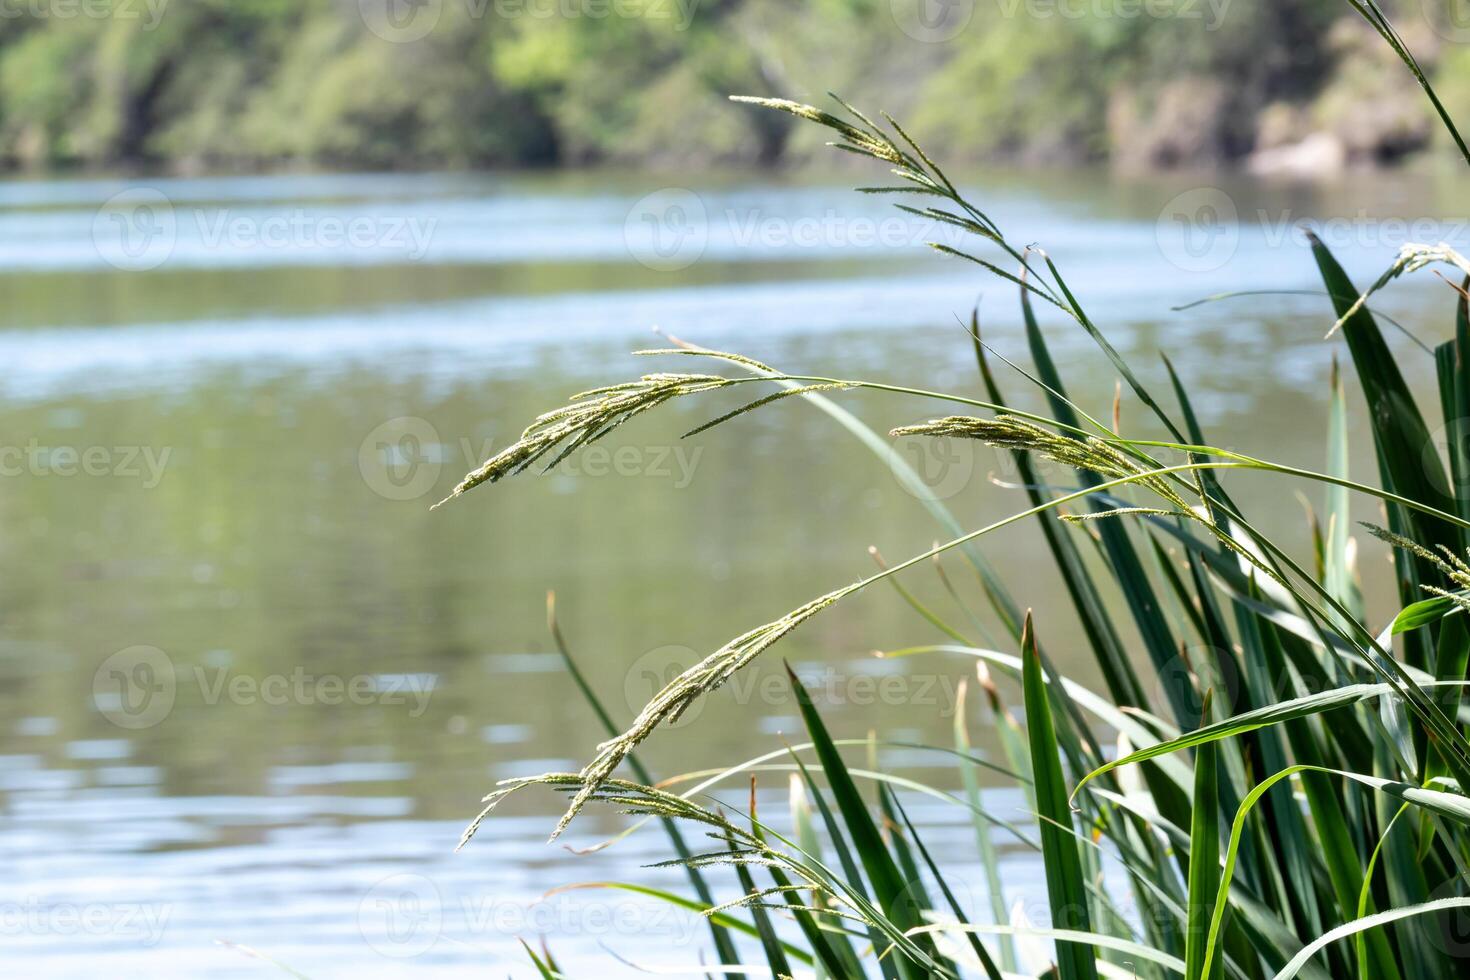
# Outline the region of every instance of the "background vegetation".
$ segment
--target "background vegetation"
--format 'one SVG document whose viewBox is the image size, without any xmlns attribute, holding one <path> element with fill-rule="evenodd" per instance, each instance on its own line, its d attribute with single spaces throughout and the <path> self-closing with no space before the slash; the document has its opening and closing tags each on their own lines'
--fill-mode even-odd
<svg viewBox="0 0 1470 980">
<path fill-rule="evenodd" d="M 722 99 L 731 90 L 816 100 L 829 88 L 900 114 L 949 158 L 1112 162 L 1127 166 L 1193 166 L 1232 161 L 1318 133 L 1331 134 L 1349 162 L 1396 160 L 1436 142 L 1431 116 L 1396 63 L 1361 21 L 1333 0 L 1171 0 L 1146 7 L 1131 0 L 958 0 L 949 6 L 959 21 L 930 32 L 917 20 L 918 0 L 655 0 L 613 7 L 610 0 L 420 0 L 432 31 L 374 31 L 387 0 L 298 4 L 275 0 L 80 0 L 75 4 L 13 4 L 0 24 L 0 132 L 10 167 L 162 165 L 173 169 L 250 168 L 283 165 L 366 168 L 568 165 L 618 161 L 749 164 L 801 160 L 820 143 L 814 136 Z M 1470 55 L 1439 0 L 1397 0 L 1388 10 L 1456 113 L 1470 109 Z"/>
</svg>

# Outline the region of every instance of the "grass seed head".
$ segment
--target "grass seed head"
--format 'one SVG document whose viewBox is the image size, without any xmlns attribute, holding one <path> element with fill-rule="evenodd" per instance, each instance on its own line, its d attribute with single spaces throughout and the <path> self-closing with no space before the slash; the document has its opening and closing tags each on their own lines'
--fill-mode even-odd
<svg viewBox="0 0 1470 980">
<path fill-rule="evenodd" d="M 525 429 L 517 441 L 493 456 L 467 475 L 436 508 L 480 485 L 522 472 L 556 448 L 561 447 L 544 469 L 549 470 L 577 449 L 596 441 L 627 421 L 674 398 L 724 387 L 735 382 L 717 375 L 674 373 L 647 374 L 637 380 L 593 389 L 573 396 L 568 404 L 540 415 Z"/>
<path fill-rule="evenodd" d="M 624 733 L 598 746 L 598 755 L 578 774 L 583 783 L 551 835 L 553 840 L 562 833 L 579 811 L 598 794 L 624 759 L 664 721 L 676 721 L 688 707 L 701 697 L 725 683 L 731 676 L 808 619 L 857 589 L 857 585 L 850 585 L 813 600 L 777 620 L 742 634 L 679 675 L 652 698 Z"/>
</svg>

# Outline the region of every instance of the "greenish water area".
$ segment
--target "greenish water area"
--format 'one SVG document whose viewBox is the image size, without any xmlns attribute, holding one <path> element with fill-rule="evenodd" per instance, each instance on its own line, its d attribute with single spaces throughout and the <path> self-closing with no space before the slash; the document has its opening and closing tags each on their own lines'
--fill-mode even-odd
<svg viewBox="0 0 1470 980">
<path fill-rule="evenodd" d="M 981 396 L 963 319 L 977 302 L 983 337 L 1000 352 L 1028 365 L 1015 290 L 967 261 L 927 253 L 927 239 L 962 245 L 947 228 L 897 214 L 885 199 L 810 179 L 707 173 L 672 178 L 428 175 L 14 181 L 0 185 L 0 835 L 5 960 L 21 976 L 267 976 L 266 956 L 312 977 L 523 975 L 517 937 L 546 942 L 571 969 L 613 951 L 639 965 L 695 971 L 707 936 L 697 918 L 611 891 L 545 892 L 570 882 L 624 879 L 680 890 L 680 873 L 640 867 L 667 856 L 656 826 L 586 856 L 543 844 L 562 802 L 547 793 L 516 797 L 457 855 L 456 838 L 498 778 L 580 767 L 604 735 L 561 666 L 545 629 L 545 592 L 555 589 L 563 632 L 611 712 L 624 722 L 673 674 L 732 638 L 872 569 L 871 544 L 891 563 L 926 549 L 945 532 L 888 467 L 821 411 L 791 399 L 685 440 L 679 434 L 738 405 L 754 388 L 681 400 L 635 421 L 549 474 L 511 479 L 429 512 L 465 472 L 573 393 L 652 370 L 717 370 L 690 360 L 633 358 L 628 351 L 666 344 L 652 329 L 799 372 Z M 1325 435 L 1332 318 L 1296 222 L 1312 222 L 1363 286 L 1409 241 L 1470 240 L 1464 183 L 1404 174 L 1353 175 L 1330 187 L 1038 171 L 967 179 L 1010 238 L 1046 248 L 1094 319 L 1152 388 L 1169 390 L 1157 351 L 1169 351 L 1215 444 L 1313 469 L 1325 466 Z M 807 680 L 836 735 L 947 746 L 967 659 L 878 660 L 872 651 L 946 641 L 883 583 L 812 620 L 641 752 L 659 776 L 729 766 L 801 739 L 781 659 Z M 1099 684 L 1034 521 L 980 541 L 1062 671 Z M 974 444 L 894 443 L 967 529 L 1023 508 L 1012 463 Z M 1074 323 L 1040 311 L 1073 399 L 1108 420 L 1117 373 Z M 1298 489 L 1320 509 L 1321 487 L 1231 475 L 1226 484 L 1260 522 L 1310 554 Z M 1376 304 L 1431 347 L 1450 334 L 1454 293 L 1424 273 L 1391 289 Z M 981 621 L 974 626 L 925 567 L 902 581 L 975 641 L 999 632 L 970 570 L 954 559 L 946 569 Z M 907 396 L 851 391 L 831 396 L 880 431 L 963 408 Z M 965 811 L 919 795 L 913 804 L 931 846 L 966 866 L 978 859 Z M 1024 846 L 1000 834 L 1014 902 L 1035 918 L 1046 903 L 1037 864 Z M 905 745 L 878 749 L 883 767 L 950 788 L 960 785 L 951 759 Z M 586 849 L 626 826 L 614 813 L 589 809 L 567 842 Z M 1350 380 L 1355 477 L 1375 479 L 1364 421 Z M 1432 379 L 1433 360 L 1385 324 L 1415 386 Z M 784 813 L 787 773 L 758 772 L 762 809 Z M 988 711 L 973 697 L 966 708 L 977 748 L 996 754 Z M 1000 384 L 1025 407 L 1042 405 L 1024 378 L 997 362 Z M 1159 431 L 1126 389 L 1119 409 L 1126 431 Z M 998 788 L 986 802 L 1024 828 L 1024 800 Z M 1286 290 L 1177 311 L 1170 307 L 1229 290 Z M 1382 550 L 1365 542 L 1360 563 L 1370 583 L 1388 581 Z M 715 791 L 738 806 L 748 790 L 742 775 Z M 965 901 L 988 910 L 979 872 Z"/>
</svg>

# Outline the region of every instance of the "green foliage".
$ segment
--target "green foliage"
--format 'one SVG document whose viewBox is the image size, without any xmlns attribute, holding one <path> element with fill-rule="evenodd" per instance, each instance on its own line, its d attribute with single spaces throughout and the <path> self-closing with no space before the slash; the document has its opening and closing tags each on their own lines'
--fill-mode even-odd
<svg viewBox="0 0 1470 980">
<path fill-rule="evenodd" d="M 697 357 L 737 368 L 739 375 L 656 374 L 589 392 L 537 419 L 519 441 L 468 476 L 455 495 L 566 454 L 666 401 L 755 386 L 771 393 L 719 415 L 697 433 L 792 396 L 816 403 L 882 458 L 888 447 L 830 404 L 829 393 L 899 394 L 942 402 L 947 413 L 896 432 L 977 440 L 1017 458 L 1032 506 L 821 596 L 735 639 L 677 677 L 581 771 L 507 780 L 491 795 L 466 840 L 506 795 L 536 785 L 573 795 L 557 833 L 587 804 L 614 803 L 635 814 L 703 826 L 723 847 L 666 862 L 694 870 L 733 863 L 742 887 L 727 905 L 708 909 L 727 932 L 759 937 L 763 965 L 780 976 L 796 961 L 820 964 L 834 977 L 995 977 L 1018 953 L 989 937 L 1025 934 L 1054 941 L 1055 964 L 1016 964 L 1064 980 L 1110 975 L 1199 979 L 1464 976 L 1464 958 L 1447 938 L 1470 903 L 1470 728 L 1466 723 L 1469 495 L 1463 459 L 1439 460 L 1418 402 L 1438 405 L 1448 426 L 1458 426 L 1470 383 L 1470 304 L 1460 303 L 1437 357 L 1439 397 L 1416 399 L 1364 301 L 1395 278 L 1436 262 L 1470 274 L 1470 262 L 1446 247 L 1413 245 L 1362 295 L 1320 242 L 1311 249 L 1327 288 L 1323 327 L 1335 317 L 1368 408 L 1381 488 L 1348 478 L 1344 386 L 1333 366 L 1324 473 L 1210 446 L 1189 401 L 1187 383 L 1168 365 L 1178 414 L 1148 389 L 1082 308 L 1058 266 L 1042 253 L 1017 247 L 889 117 L 883 126 L 844 105 L 844 117 L 794 101 L 745 99 L 827 129 L 840 149 L 884 163 L 914 212 L 971 232 L 984 255 L 939 246 L 1018 287 L 1035 373 L 1017 370 L 1046 396 L 1050 417 L 1006 407 L 972 319 L 988 400 L 867 381 L 782 372 L 740 356 L 690 347 L 649 353 Z M 798 818 L 789 836 L 749 815 L 749 827 L 694 801 L 733 774 L 758 772 L 769 757 L 742 762 L 683 795 L 620 779 L 615 772 L 644 740 L 803 623 L 871 585 L 926 566 L 962 606 L 968 599 L 936 562 L 952 550 L 973 563 L 1006 651 L 977 648 L 907 587 L 899 590 L 926 622 L 958 643 L 890 653 L 974 657 L 1016 784 L 1033 807 L 1034 831 L 988 813 L 963 723 L 954 738 L 964 795 L 848 762 L 806 690 L 790 678 L 811 743 L 790 749 L 803 794 L 819 811 L 837 866 L 822 862 L 812 821 Z M 925 793 L 973 816 L 988 880 L 1000 882 L 991 835 L 1002 831 L 1041 855 L 1052 925 L 972 922 L 952 893 L 953 869 L 935 861 L 903 811 L 902 793 Z M 1020 605 L 975 546 L 986 534 L 1034 516 L 1048 520 L 1048 545 L 1108 687 L 1106 697 L 1056 673 Z M 1032 303 L 1086 334 L 1171 438 L 1129 439 L 1068 400 Z M 1258 531 L 1224 486 L 1237 470 L 1328 487 L 1327 532 L 1313 519 L 1314 562 Z M 1382 628 L 1366 622 L 1346 521 L 1348 492 L 1381 502 L 1391 527 L 1368 529 L 1392 547 L 1402 612 Z M 1121 594 L 1148 658 L 1119 655 L 1119 635 L 1102 596 Z M 1019 681 L 1025 708 L 1024 741 L 987 669 Z M 1092 530 L 1102 564 L 1083 562 L 1070 536 Z M 808 947 L 782 940 L 772 908 L 791 915 Z M 872 947 L 832 939 L 838 916 Z M 1036 482 L 1034 465 L 1044 459 L 1069 476 Z M 1104 855 L 1127 872 L 1122 887 L 1102 875 Z M 937 524 L 949 529 L 954 517 L 931 501 Z M 618 728 L 574 675 L 612 733 Z M 862 784 L 876 783 L 879 820 Z M 1104 738 L 1122 746 L 1109 762 Z M 1169 699 L 1147 696 L 1164 683 Z"/>
<path fill-rule="evenodd" d="M 1220 162 L 1251 152 L 1266 114 L 1298 121 L 1285 134 L 1300 139 L 1308 127 L 1340 132 L 1357 156 L 1397 156 L 1429 141 L 1431 112 L 1415 109 L 1377 125 L 1384 113 L 1358 111 L 1363 100 L 1398 100 L 1413 86 L 1372 43 L 1374 35 L 1331 0 L 1271 4 L 1210 0 L 1080 3 L 1075 0 L 998 0 L 950 6 L 969 15 L 958 33 L 939 42 L 916 39 L 906 3 L 872 0 L 446 0 L 413 7 L 391 0 L 296 5 L 278 0 L 138 0 L 111 5 L 109 16 L 45 16 L 45 5 L 17 9 L 0 34 L 0 129 L 12 161 L 39 165 L 177 162 L 195 166 L 259 166 L 298 161 L 340 167 L 489 166 L 649 159 L 689 165 L 713 160 L 747 164 L 803 159 L 819 151 L 819 139 L 782 119 L 723 103 L 726 91 L 807 95 L 832 87 L 901 111 L 932 136 L 931 146 L 957 156 L 1184 164 Z M 1448 44 L 1423 70 L 1446 81 L 1451 104 L 1465 104 L 1464 52 Z M 400 37 L 382 29 L 371 13 L 381 4 L 419 12 L 425 27 Z M 1422 20 L 1417 1 L 1401 0 L 1392 9 L 1410 23 Z"/>
</svg>

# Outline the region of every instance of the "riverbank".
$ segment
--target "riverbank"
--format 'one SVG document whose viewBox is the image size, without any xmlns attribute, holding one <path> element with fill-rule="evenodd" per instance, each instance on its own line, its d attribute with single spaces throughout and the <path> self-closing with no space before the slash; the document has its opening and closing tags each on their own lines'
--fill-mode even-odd
<svg viewBox="0 0 1470 980">
<path fill-rule="evenodd" d="M 22 14 L 0 39 L 0 141 L 9 169 L 144 169 L 179 174 L 312 168 L 359 170 L 534 168 L 632 164 L 642 167 L 796 167 L 821 151 L 821 137 L 725 100 L 732 91 L 819 101 L 827 87 L 905 118 L 931 151 L 957 163 L 1096 164 L 1132 171 L 1225 167 L 1270 172 L 1328 172 L 1398 163 L 1437 149 L 1434 121 L 1410 78 L 1360 19 L 1331 0 L 1261 10 L 1229 0 L 955 0 L 938 20 L 919 18 L 919 3 L 831 0 L 794 7 L 768 0 L 696 3 L 692 0 L 425 0 L 397 18 L 375 0 L 305 10 L 260 0 L 222 5 L 135 1 L 99 17 Z M 1387 4 L 1453 113 L 1470 110 L 1470 59 L 1452 22 L 1431 15 L 1433 3 Z"/>
</svg>

